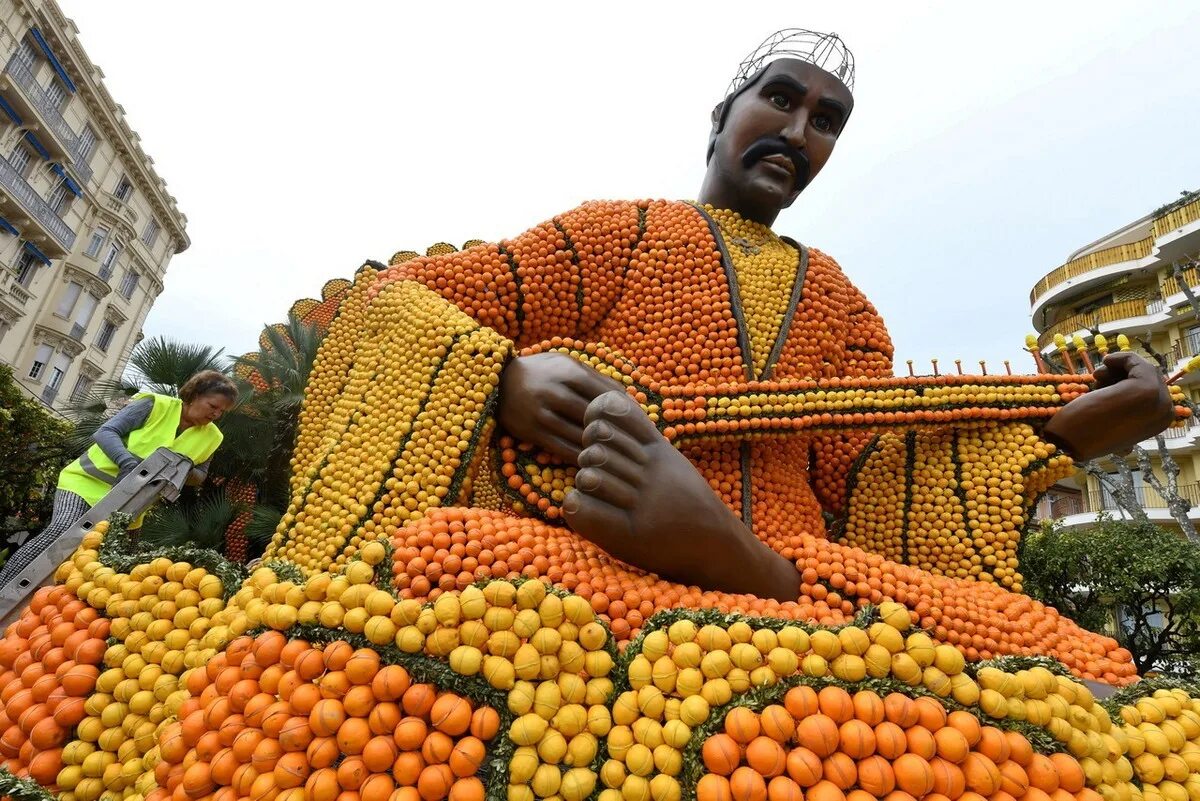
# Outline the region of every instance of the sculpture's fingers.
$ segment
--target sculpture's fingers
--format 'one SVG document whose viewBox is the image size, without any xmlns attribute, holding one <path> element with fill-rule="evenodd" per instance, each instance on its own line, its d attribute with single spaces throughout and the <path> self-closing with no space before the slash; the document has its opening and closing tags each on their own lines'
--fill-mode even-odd
<svg viewBox="0 0 1200 801">
<path fill-rule="evenodd" d="M 630 458 L 620 451 L 602 442 L 591 443 L 581 451 L 577 461 L 580 468 L 599 468 L 620 478 L 633 486 L 639 486 L 645 473 L 645 469 L 641 462 Z"/>
<path fill-rule="evenodd" d="M 606 502 L 623 510 L 631 510 L 637 502 L 638 494 L 637 489 L 624 480 L 602 468 L 590 467 L 579 470 L 575 475 L 574 486 L 577 491 Z"/>
<path fill-rule="evenodd" d="M 603 375 L 589 366 L 580 362 L 578 370 L 573 370 L 564 383 L 573 390 L 590 401 L 605 393 L 613 391 L 625 392 L 623 385 L 611 378 Z"/>
<path fill-rule="evenodd" d="M 534 444 L 539 446 L 562 458 L 575 463 L 583 446 L 583 429 L 576 423 L 558 414 L 550 409 L 543 408 L 536 413 L 535 418 L 538 428 Z"/>
</svg>

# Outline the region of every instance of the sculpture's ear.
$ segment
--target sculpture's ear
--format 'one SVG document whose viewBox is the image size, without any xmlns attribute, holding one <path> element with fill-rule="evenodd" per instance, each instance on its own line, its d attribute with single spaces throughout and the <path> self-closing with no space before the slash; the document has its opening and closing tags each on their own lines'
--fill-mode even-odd
<svg viewBox="0 0 1200 801">
<path fill-rule="evenodd" d="M 711 113 L 711 126 L 706 155 L 706 164 L 710 161 L 714 152 L 717 137 L 722 123 L 722 119 L 725 101 L 721 101 L 714 106 Z"/>
</svg>

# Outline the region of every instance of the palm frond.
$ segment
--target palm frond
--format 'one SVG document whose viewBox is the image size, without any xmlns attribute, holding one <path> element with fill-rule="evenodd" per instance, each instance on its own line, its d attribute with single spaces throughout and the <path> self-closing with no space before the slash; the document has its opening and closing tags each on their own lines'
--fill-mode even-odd
<svg viewBox="0 0 1200 801">
<path fill-rule="evenodd" d="M 176 504 L 157 507 L 147 518 L 143 524 L 140 539 L 144 543 L 162 546 L 190 544 L 197 547 L 214 549 L 219 548 L 223 541 L 225 530 L 241 509 L 239 505 L 230 502 L 222 489 L 202 495 L 182 498 Z"/>
<path fill-rule="evenodd" d="M 129 366 L 132 377 L 138 384 L 151 387 L 162 394 L 178 394 L 178 388 L 193 375 L 204 370 L 228 371 L 228 359 L 223 357 L 223 349 L 210 346 L 178 342 L 161 336 L 145 340 L 136 347 L 130 357 Z"/>
<path fill-rule="evenodd" d="M 253 506 L 251 519 L 246 524 L 244 532 L 249 542 L 251 553 L 258 554 L 263 552 L 272 539 L 283 513 L 272 506 L 261 504 Z"/>
</svg>

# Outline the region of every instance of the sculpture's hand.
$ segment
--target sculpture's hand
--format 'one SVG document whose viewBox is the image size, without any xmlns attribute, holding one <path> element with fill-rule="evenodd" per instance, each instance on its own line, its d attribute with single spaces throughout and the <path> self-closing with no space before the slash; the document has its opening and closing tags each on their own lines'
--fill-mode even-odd
<svg viewBox="0 0 1200 801">
<path fill-rule="evenodd" d="M 1162 432 L 1174 419 L 1174 406 L 1161 372 L 1155 366 L 1131 351 L 1106 355 L 1103 365 L 1095 370 L 1096 385 L 1094 389 L 1067 404 L 1048 421 L 1043 430 L 1043 436 L 1077 459 L 1086 460 L 1112 453 L 1124 453 L 1141 441 Z"/>
<path fill-rule="evenodd" d="M 793 601 L 798 597 L 800 581 L 795 565 L 762 543 L 720 499 L 687 458 L 664 438 L 643 410 L 625 392 L 611 392 L 600 396 L 587 407 L 584 443 L 574 487 L 561 505 L 567 524 L 612 555 L 632 565 L 688 585 Z"/>
<path fill-rule="evenodd" d="M 534 445 L 574 464 L 582 448 L 584 420 L 588 404 L 600 395 L 613 389 L 624 391 L 618 382 L 602 375 L 578 360 L 561 353 L 542 353 L 513 359 L 505 369 L 501 377 L 497 418 L 502 426 L 517 439 Z"/>
</svg>

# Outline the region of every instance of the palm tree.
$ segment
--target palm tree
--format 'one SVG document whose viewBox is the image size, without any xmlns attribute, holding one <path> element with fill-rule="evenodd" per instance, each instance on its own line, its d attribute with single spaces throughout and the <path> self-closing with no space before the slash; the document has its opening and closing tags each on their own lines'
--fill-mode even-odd
<svg viewBox="0 0 1200 801">
<path fill-rule="evenodd" d="M 245 401 L 221 426 L 240 445 L 220 450 L 214 459 L 213 470 L 229 478 L 226 488 L 229 497 L 244 504 L 226 534 L 226 555 L 241 562 L 252 553 L 260 553 L 269 540 L 289 501 L 290 464 L 304 391 L 324 333 L 315 325 L 290 314 L 287 323 L 266 328 L 260 338 L 259 352 L 233 359 L 235 376 L 242 382 Z"/>
<path fill-rule="evenodd" d="M 181 385 L 196 372 L 212 369 L 231 374 L 241 389 L 238 403 L 219 422 L 224 438 L 210 465 L 209 480 L 201 491 L 189 491 L 172 507 L 160 507 L 146 519 L 143 540 L 214 542 L 214 531 L 228 531 L 224 544 L 227 554 L 242 561 L 251 545 L 261 551 L 288 503 L 290 463 L 305 387 L 324 333 L 316 326 L 290 314 L 287 323 L 264 329 L 258 352 L 239 357 L 226 357 L 221 349 L 155 337 L 140 343 L 132 352 L 125 377 L 98 384 L 89 397 L 74 405 L 68 412 L 76 421 L 71 443 L 79 452 L 92 444 L 92 436 L 118 403 L 144 391 L 176 396 Z"/>
</svg>

